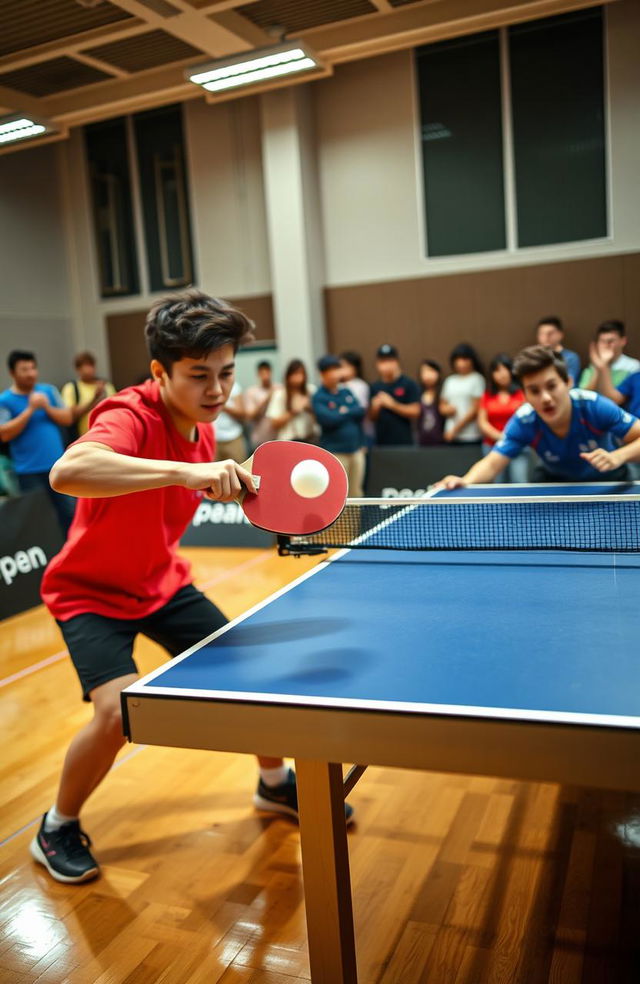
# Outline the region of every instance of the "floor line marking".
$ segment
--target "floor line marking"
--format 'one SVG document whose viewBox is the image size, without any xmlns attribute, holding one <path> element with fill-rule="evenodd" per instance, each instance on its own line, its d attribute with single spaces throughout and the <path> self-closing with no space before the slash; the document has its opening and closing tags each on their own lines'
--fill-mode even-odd
<svg viewBox="0 0 640 984">
<path fill-rule="evenodd" d="M 69 656 L 66 648 L 48 657 L 0 680 L 0 689 L 26 677 Z M 271 554 L 268 550 L 259 556 L 250 558 L 235 566 L 227 569 L 203 584 L 199 585 L 199 590 L 204 591 L 234 574 L 258 565 L 263 562 Z"/>
<path fill-rule="evenodd" d="M 0 680 L 0 689 L 27 676 L 59 661 L 68 656 L 68 651 L 64 649 L 36 663 L 26 667 L 19 671 L 5 678 Z"/>
<path fill-rule="evenodd" d="M 23 833 L 42 821 L 42 813 L 40 815 L 17 830 L 0 842 L 0 849 L 8 844 Z M 116 761 L 109 771 L 112 772 L 141 752 L 149 746 L 141 745 L 136 747 Z"/>
</svg>

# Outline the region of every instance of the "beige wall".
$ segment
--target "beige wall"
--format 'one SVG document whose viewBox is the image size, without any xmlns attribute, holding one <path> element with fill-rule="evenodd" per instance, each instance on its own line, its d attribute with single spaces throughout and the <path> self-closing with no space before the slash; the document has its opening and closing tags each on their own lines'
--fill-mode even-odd
<svg viewBox="0 0 640 984">
<path fill-rule="evenodd" d="M 196 100 L 184 104 L 184 111 L 193 234 L 198 284 L 212 293 L 229 297 L 268 293 L 270 289 L 270 268 L 267 241 L 265 203 L 262 167 L 259 103 L 254 97 L 212 105 Z"/>
<path fill-rule="evenodd" d="M 7 385 L 11 380 L 5 367 L 7 352 L 14 348 L 33 350 L 38 356 L 42 379 L 59 385 L 72 376 L 71 308 L 63 218 L 54 148 L 42 147 L 0 157 L 0 340 L 0 387 Z"/>
</svg>

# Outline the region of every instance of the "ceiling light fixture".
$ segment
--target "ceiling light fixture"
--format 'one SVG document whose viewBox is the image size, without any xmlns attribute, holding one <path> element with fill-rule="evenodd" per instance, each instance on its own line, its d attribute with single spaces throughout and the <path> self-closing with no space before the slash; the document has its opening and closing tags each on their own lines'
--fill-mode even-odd
<svg viewBox="0 0 640 984">
<path fill-rule="evenodd" d="M 268 48 L 256 49 L 251 54 L 245 53 L 186 69 L 185 75 L 190 81 L 213 93 L 222 92 L 284 77 L 289 77 L 314 70 L 325 70 L 325 66 L 317 56 L 305 45 L 297 41 L 290 41 Z"/>
<path fill-rule="evenodd" d="M 42 122 L 22 117 L 18 118 L 0 119 L 0 144 L 23 140 L 51 132 L 52 128 Z"/>
</svg>

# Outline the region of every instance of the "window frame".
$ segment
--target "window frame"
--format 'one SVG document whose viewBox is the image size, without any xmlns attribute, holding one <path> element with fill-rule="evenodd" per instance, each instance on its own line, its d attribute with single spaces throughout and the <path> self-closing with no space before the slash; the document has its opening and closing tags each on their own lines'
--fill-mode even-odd
<svg viewBox="0 0 640 984">
<path fill-rule="evenodd" d="M 513 139 L 513 118 L 510 78 L 509 23 L 498 27 L 502 108 L 502 144 L 506 245 L 504 249 L 470 253 L 466 252 L 435 256 L 428 253 L 428 218 L 426 204 L 418 60 L 415 48 L 413 55 L 413 87 L 416 191 L 420 220 L 418 224 L 420 257 L 435 273 L 439 268 L 449 273 L 453 265 L 462 272 L 490 265 L 502 265 L 501 261 L 553 262 L 562 258 L 579 258 L 587 250 L 611 246 L 614 241 L 614 222 L 612 176 L 611 101 L 608 16 L 608 2 L 601 5 L 602 18 L 604 143 L 604 192 L 607 227 L 606 235 L 600 237 L 526 246 L 518 246 L 515 161 Z"/>
</svg>

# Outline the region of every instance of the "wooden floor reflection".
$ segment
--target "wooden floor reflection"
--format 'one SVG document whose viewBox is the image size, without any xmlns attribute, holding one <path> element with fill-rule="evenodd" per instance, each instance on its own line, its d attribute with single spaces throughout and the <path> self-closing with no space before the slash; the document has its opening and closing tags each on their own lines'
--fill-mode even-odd
<svg viewBox="0 0 640 984">
<path fill-rule="evenodd" d="M 83 818 L 104 872 L 98 881 L 77 887 L 57 884 L 29 858 L 28 845 L 43 811 L 51 804 L 66 743 L 91 712 L 83 703 L 58 630 L 44 609 L 35 609 L 0 624 L 1 729 L 0 982 L 8 984 L 286 984 L 309 980 L 297 829 L 290 821 L 257 815 L 251 805 L 256 766 L 250 757 L 127 745 L 111 775 L 90 801 Z M 368 771 L 350 797 L 359 814 L 349 838 L 361 984 L 636 984 L 640 979 L 640 796 L 473 777 L 374 769 Z M 278 558 L 270 551 L 191 549 L 197 583 L 232 617 L 313 566 L 317 561 Z M 136 653 L 142 672 L 159 665 L 164 657 L 156 645 L 142 639 Z"/>
</svg>

